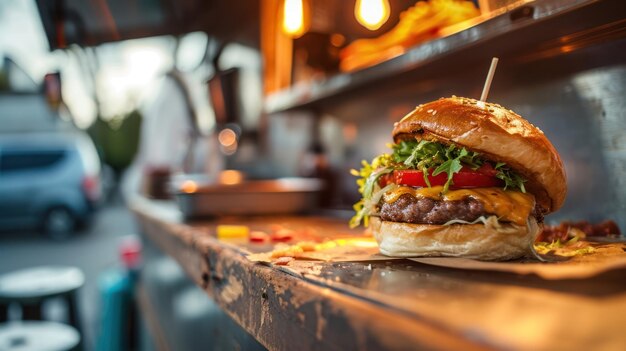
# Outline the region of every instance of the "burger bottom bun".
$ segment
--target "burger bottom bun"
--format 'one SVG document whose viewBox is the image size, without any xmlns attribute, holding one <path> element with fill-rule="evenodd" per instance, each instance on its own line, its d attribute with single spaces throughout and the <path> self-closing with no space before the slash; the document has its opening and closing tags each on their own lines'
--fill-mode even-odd
<svg viewBox="0 0 626 351">
<path fill-rule="evenodd" d="M 380 252 L 385 255 L 396 257 L 415 257 L 438 256 L 463 257 L 484 260 L 508 260 L 518 258 L 530 253 L 532 243 L 541 229 L 534 218 L 529 218 L 526 226 L 511 224 L 499 223 L 496 217 L 491 216 L 483 223 L 471 224 L 434 225 L 405 223 L 384 221 L 377 217 L 370 217 L 370 229 L 378 242 Z"/>
</svg>

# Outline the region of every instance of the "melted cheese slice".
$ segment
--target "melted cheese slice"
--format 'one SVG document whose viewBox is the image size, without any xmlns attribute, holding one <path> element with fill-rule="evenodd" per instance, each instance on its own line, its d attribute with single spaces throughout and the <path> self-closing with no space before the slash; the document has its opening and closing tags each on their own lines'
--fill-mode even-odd
<svg viewBox="0 0 626 351">
<path fill-rule="evenodd" d="M 441 194 L 443 186 L 436 186 L 429 188 L 414 188 L 401 186 L 384 194 L 382 199 L 387 203 L 394 203 L 402 194 L 409 194 L 417 198 L 430 198 L 434 200 L 453 201 L 457 201 L 469 197 L 480 201 L 483 205 L 486 212 L 498 216 L 501 220 L 515 223 L 521 225 L 525 225 L 530 214 L 535 205 L 535 200 L 533 195 L 516 191 L 510 191 L 492 187 L 488 188 L 478 188 L 470 189 L 450 190 L 445 194 Z"/>
</svg>

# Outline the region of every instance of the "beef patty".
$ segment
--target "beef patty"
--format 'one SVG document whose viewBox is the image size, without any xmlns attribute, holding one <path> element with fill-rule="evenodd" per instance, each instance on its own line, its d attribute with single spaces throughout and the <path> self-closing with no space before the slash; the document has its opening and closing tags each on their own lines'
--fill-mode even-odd
<svg viewBox="0 0 626 351">
<path fill-rule="evenodd" d="M 470 222 L 475 220 L 482 216 L 489 216 L 494 214 L 486 212 L 482 203 L 474 198 L 468 197 L 458 201 L 449 201 L 435 200 L 428 198 L 417 198 L 409 194 L 402 194 L 395 202 L 389 203 L 381 201 L 379 215 L 382 221 L 387 221 L 420 224 L 444 224 L 453 219 L 457 219 Z M 540 208 L 537 205 L 530 215 L 535 217 L 539 223 L 543 222 L 543 216 Z"/>
</svg>

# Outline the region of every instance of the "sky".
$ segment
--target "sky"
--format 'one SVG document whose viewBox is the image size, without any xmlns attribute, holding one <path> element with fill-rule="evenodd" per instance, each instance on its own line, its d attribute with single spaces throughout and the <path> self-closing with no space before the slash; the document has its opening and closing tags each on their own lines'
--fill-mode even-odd
<svg viewBox="0 0 626 351">
<path fill-rule="evenodd" d="M 77 48 L 67 51 L 50 51 L 34 0 L 0 0 L 0 56 L 8 56 L 20 66 L 36 83 L 40 83 L 47 72 L 60 71 L 62 75 L 63 98 L 78 126 L 87 128 L 97 117 L 97 109 L 92 81 L 87 73 L 79 63 L 78 57 L 85 52 Z M 96 91 L 100 104 L 100 114 L 105 119 L 125 114 L 135 109 L 153 92 L 156 80 L 165 72 L 172 67 L 173 61 L 172 57 L 173 41 L 172 37 L 156 37 L 102 45 L 94 49 L 101 63 L 95 78 Z"/>
<path fill-rule="evenodd" d="M 0 54 L 8 55 L 16 61 L 34 78 L 38 81 L 52 65 L 54 58 L 49 53 L 48 45 L 41 22 L 38 17 L 35 2 L 30 0 L 0 0 Z"/>
<path fill-rule="evenodd" d="M 208 131 L 214 124 L 214 115 L 207 98 L 206 81 L 214 72 L 212 65 L 200 65 L 210 39 L 202 32 L 189 33 L 180 38 L 176 52 L 175 38 L 168 36 L 146 38 L 103 44 L 97 47 L 88 49 L 73 47 L 68 50 L 57 50 L 50 52 L 48 44 L 36 5 L 35 0 L 0 0 L 0 57 L 7 56 L 17 63 L 37 83 L 41 83 L 46 72 L 61 71 L 63 98 L 77 126 L 86 128 L 99 116 L 105 120 L 124 115 L 136 109 L 142 110 L 156 95 L 164 74 L 175 66 L 184 72 L 202 128 Z M 254 123 L 260 112 L 262 103 L 260 73 L 261 60 L 257 50 L 230 43 L 224 50 L 220 60 L 220 68 L 241 67 L 242 91 L 244 125 L 247 119 Z M 97 56 L 98 65 L 94 78 L 79 58 L 89 56 L 92 52 Z"/>
</svg>

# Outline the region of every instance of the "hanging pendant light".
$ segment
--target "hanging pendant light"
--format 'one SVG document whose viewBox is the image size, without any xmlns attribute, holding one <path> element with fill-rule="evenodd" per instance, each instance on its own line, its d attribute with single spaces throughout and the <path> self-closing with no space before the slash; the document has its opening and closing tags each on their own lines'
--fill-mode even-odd
<svg viewBox="0 0 626 351">
<path fill-rule="evenodd" d="M 373 31 L 378 29 L 388 20 L 390 13 L 390 6 L 388 0 L 357 0 L 355 7 L 355 16 L 358 22 L 366 28 Z"/>
<path fill-rule="evenodd" d="M 294 38 L 298 38 L 304 34 L 306 30 L 305 11 L 305 5 L 304 0 L 285 0 L 283 7 L 283 14 L 282 29 L 284 33 Z"/>
</svg>

